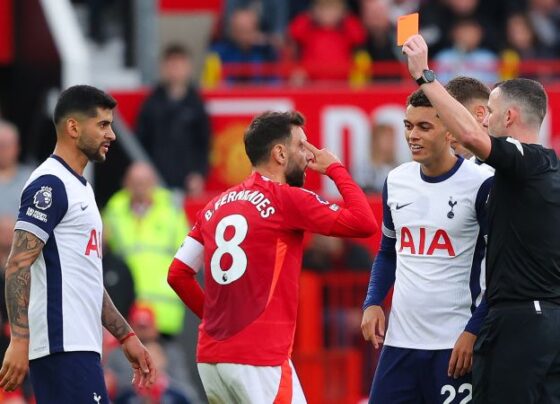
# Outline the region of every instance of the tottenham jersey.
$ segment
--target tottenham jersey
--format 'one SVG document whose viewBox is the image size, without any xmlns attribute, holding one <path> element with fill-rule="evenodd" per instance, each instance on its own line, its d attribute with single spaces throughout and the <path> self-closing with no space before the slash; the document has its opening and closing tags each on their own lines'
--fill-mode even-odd
<svg viewBox="0 0 560 404">
<path fill-rule="evenodd" d="M 416 349 L 452 349 L 457 338 L 464 329 L 481 294 L 481 262 L 484 256 L 485 241 L 479 225 L 484 215 L 484 208 L 487 198 L 489 181 L 483 186 L 491 173 L 468 161 L 459 158 L 452 170 L 440 177 L 428 177 L 423 175 L 417 162 L 405 163 L 389 173 L 387 180 L 387 191 L 383 231 L 385 236 L 396 238 L 397 263 L 391 313 L 385 344 L 391 346 Z"/>
<path fill-rule="evenodd" d="M 52 155 L 32 173 L 23 190 L 18 219 L 15 228 L 32 233 L 45 243 L 43 250 L 31 267 L 31 284 L 29 308 L 29 319 L 30 337 L 29 358 L 34 359 L 58 352 L 71 351 L 93 351 L 101 354 L 102 338 L 101 316 L 103 293 L 101 239 L 102 223 L 92 188 L 86 180 L 71 169 L 60 157 Z"/>
</svg>

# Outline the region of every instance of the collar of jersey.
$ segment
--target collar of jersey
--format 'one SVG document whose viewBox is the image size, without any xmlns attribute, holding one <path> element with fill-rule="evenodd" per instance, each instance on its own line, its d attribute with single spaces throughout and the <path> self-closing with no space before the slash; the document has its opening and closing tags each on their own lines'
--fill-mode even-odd
<svg viewBox="0 0 560 404">
<path fill-rule="evenodd" d="M 447 172 L 438 176 L 428 176 L 424 174 L 420 167 L 420 175 L 423 181 L 430 183 L 436 183 L 444 181 L 451 177 L 459 168 L 462 164 L 464 160 L 462 156 L 457 156 L 458 158 L 456 162 L 452 168 Z"/>
<path fill-rule="evenodd" d="M 60 163 L 72 174 L 85 186 L 87 185 L 87 180 L 76 172 L 59 156 L 52 154 L 48 157 L 55 159 Z"/>
</svg>

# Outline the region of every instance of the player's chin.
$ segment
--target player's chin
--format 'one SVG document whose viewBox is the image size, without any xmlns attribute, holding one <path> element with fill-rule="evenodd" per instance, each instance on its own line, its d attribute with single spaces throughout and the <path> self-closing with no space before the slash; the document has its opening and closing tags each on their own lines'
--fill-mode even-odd
<svg viewBox="0 0 560 404">
<path fill-rule="evenodd" d="M 418 163 L 422 163 L 426 161 L 428 158 L 428 156 L 422 147 L 421 149 L 413 150 L 411 150 L 411 156 L 412 160 L 418 162 Z"/>
<path fill-rule="evenodd" d="M 91 159 L 95 162 L 100 163 L 107 161 L 106 160 L 106 154 L 100 151 Z"/>
</svg>

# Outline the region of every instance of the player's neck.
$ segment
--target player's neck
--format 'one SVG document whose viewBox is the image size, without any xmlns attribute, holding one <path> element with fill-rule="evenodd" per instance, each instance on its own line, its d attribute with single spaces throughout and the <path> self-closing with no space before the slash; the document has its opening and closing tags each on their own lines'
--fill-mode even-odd
<svg viewBox="0 0 560 404">
<path fill-rule="evenodd" d="M 286 179 L 284 174 L 283 171 L 272 169 L 270 167 L 266 166 L 256 166 L 258 167 L 253 167 L 253 171 L 254 171 L 267 178 L 273 181 L 281 184 L 285 184 L 286 183 Z"/>
<path fill-rule="evenodd" d="M 428 163 L 421 164 L 421 169 L 423 174 L 429 177 L 437 177 L 447 173 L 453 168 L 457 161 L 458 157 L 455 155 L 450 153 L 446 153 L 439 158 L 435 158 Z"/>
<path fill-rule="evenodd" d="M 80 150 L 75 147 L 70 147 L 62 142 L 57 142 L 55 149 L 53 153 L 63 159 L 69 167 L 73 169 L 78 175 L 83 175 L 84 170 L 88 162 L 87 158 Z"/>
</svg>

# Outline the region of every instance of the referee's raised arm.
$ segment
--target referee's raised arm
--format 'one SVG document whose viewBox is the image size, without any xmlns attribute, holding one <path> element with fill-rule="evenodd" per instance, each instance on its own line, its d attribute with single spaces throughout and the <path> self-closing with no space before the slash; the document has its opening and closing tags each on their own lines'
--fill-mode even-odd
<svg viewBox="0 0 560 404">
<path fill-rule="evenodd" d="M 420 85 L 421 82 L 422 89 L 451 133 L 453 133 L 459 143 L 468 149 L 481 160 L 485 160 L 488 156 L 490 152 L 490 139 L 487 132 L 478 123 L 467 109 L 446 91 L 442 84 L 438 82 L 437 78 L 428 67 L 428 48 L 423 38 L 419 35 L 415 35 L 405 42 L 403 49 L 403 53 L 407 55 L 408 65 L 409 71 L 411 75 Z"/>
</svg>

